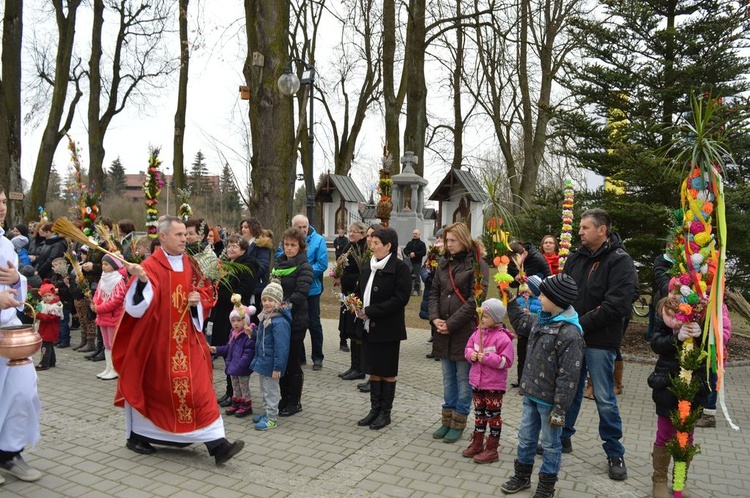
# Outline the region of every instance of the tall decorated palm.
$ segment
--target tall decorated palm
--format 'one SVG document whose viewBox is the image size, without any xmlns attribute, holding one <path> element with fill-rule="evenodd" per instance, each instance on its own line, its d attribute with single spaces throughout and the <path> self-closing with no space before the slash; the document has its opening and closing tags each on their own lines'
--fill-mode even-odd
<svg viewBox="0 0 750 498">
<path fill-rule="evenodd" d="M 672 378 L 671 392 L 678 398 L 678 406 L 670 415 L 676 430 L 676 436 L 666 444 L 674 460 L 673 487 L 675 498 L 681 498 L 688 465 L 701 448 L 691 441 L 690 435 L 703 408 L 694 404 L 695 396 L 711 370 L 718 375 L 717 390 L 722 391 L 724 349 L 722 328 L 727 234 L 723 184 L 724 163 L 731 156 L 724 144 L 724 131 L 715 114 L 721 101 L 694 97 L 692 101 L 692 121 L 684 123 L 680 139 L 671 149 L 676 152 L 676 162 L 686 176 L 680 187 L 681 207 L 678 211 L 678 225 L 674 233 L 674 267 L 673 292 L 679 296 L 679 309 L 675 316 L 680 321 L 685 323 L 694 322 L 702 325 L 703 333 L 699 338 L 677 342 L 680 374 Z M 722 396 L 720 397 L 724 414 L 729 418 Z"/>
</svg>

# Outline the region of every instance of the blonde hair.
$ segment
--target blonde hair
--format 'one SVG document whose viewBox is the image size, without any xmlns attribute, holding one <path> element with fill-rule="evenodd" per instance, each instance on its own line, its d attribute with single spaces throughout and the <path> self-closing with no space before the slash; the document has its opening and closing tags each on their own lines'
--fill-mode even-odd
<svg viewBox="0 0 750 498">
<path fill-rule="evenodd" d="M 484 255 L 484 246 L 479 240 L 472 238 L 471 234 L 466 224 L 462 222 L 457 222 L 446 226 L 443 230 L 443 241 L 447 238 L 447 233 L 452 233 L 460 243 L 464 246 L 466 250 L 473 253 L 478 248 L 481 255 Z"/>
</svg>

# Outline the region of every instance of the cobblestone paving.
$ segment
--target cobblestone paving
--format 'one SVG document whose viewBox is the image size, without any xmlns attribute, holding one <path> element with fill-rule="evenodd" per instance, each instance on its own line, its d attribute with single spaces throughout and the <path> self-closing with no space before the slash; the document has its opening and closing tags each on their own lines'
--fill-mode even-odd
<svg viewBox="0 0 750 498">
<path fill-rule="evenodd" d="M 480 466 L 459 455 L 468 443 L 468 429 L 462 441 L 452 445 L 430 438 L 438 424 L 442 389 L 440 363 L 426 358 L 428 330 L 412 330 L 403 346 L 392 425 L 379 432 L 355 426 L 369 408 L 369 396 L 356 391 L 356 381 L 342 381 L 335 375 L 348 367 L 349 354 L 338 351 L 338 332 L 334 321 L 324 320 L 326 342 L 324 368 L 317 372 L 306 366 L 302 413 L 282 420 L 278 428 L 267 432 L 253 431 L 251 418 L 224 417 L 229 439 L 242 438 L 246 443 L 245 450 L 223 467 L 216 467 L 202 444 L 184 449 L 159 448 L 156 454 L 144 457 L 125 449 L 123 412 L 112 405 L 115 384 L 95 378 L 104 363 L 92 363 L 69 349 L 58 350 L 58 368 L 39 373 L 39 391 L 43 405 L 42 438 L 35 449 L 24 452 L 26 460 L 45 474 L 38 482 L 26 483 L 6 474 L 0 493 L 4 497 L 228 497 L 387 496 L 417 498 L 429 496 L 472 497 L 501 496 L 499 487 L 512 472 L 522 398 L 512 389 L 505 397 L 499 462 Z M 625 373 L 626 391 L 619 397 L 629 478 L 623 482 L 610 481 L 606 474 L 606 459 L 597 436 L 597 417 L 594 402 L 584 400 L 572 454 L 564 455 L 557 497 L 645 497 L 650 495 L 651 451 L 655 429 L 655 414 L 646 381 L 652 365 L 628 361 Z M 715 429 L 697 429 L 696 439 L 702 451 L 691 466 L 688 484 L 693 496 L 749 497 L 750 479 L 745 462 L 750 451 L 750 414 L 746 406 L 750 396 L 750 366 L 729 367 L 727 403 L 740 431 L 733 431 L 722 418 Z M 223 363 L 218 359 L 215 371 L 217 389 L 223 381 Z M 250 378 L 254 401 L 262 410 L 255 377 Z M 531 496 L 531 489 L 515 496 Z"/>
</svg>

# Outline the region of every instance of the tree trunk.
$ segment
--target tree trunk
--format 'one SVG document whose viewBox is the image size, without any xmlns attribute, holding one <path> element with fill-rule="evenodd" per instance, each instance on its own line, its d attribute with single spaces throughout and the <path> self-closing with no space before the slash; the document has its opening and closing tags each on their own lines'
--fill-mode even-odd
<svg viewBox="0 0 750 498">
<path fill-rule="evenodd" d="M 462 113 L 461 98 L 462 78 L 463 72 L 464 42 L 464 34 L 461 20 L 462 14 L 461 8 L 462 4 L 461 0 L 456 1 L 456 30 L 455 65 L 452 78 L 453 88 L 454 121 L 453 132 L 453 156 L 451 168 L 460 169 L 462 163 L 463 153 L 463 141 L 464 121 Z"/>
<path fill-rule="evenodd" d="M 427 127 L 427 114 L 426 103 L 427 89 L 425 81 L 424 68 L 426 45 L 425 0 L 409 0 L 409 13 L 405 51 L 406 90 L 407 98 L 405 129 L 404 134 L 404 151 L 412 151 L 419 158 L 418 162 L 414 167 L 416 173 L 421 176 L 424 170 L 424 153 L 425 135 Z M 401 158 L 395 157 L 394 163 L 398 162 Z"/>
<path fill-rule="evenodd" d="M 395 0 L 383 0 L 383 86 L 385 117 L 385 131 L 386 147 L 394 159 L 391 168 L 392 174 L 397 174 L 400 170 L 400 130 L 399 121 L 404 98 L 406 85 L 399 83 L 399 89 L 395 85 L 396 29 L 396 15 Z M 405 78 L 406 74 L 404 69 L 401 79 Z"/>
<path fill-rule="evenodd" d="M 21 52 L 22 44 L 23 20 L 23 0 L 6 0 L 3 22 L 2 57 L 2 79 L 0 83 L 0 183 L 6 192 L 6 196 L 11 192 L 22 192 L 21 171 L 20 165 L 21 153 L 21 88 L 22 66 Z M 8 199 L 6 218 L 9 227 L 19 223 L 23 220 L 23 202 Z"/>
<path fill-rule="evenodd" d="M 244 0 L 245 9 L 248 53 L 243 73 L 252 96 L 249 102 L 249 114 L 252 146 L 251 173 L 253 192 L 249 205 L 252 215 L 263 221 L 264 226 L 279 234 L 287 227 L 289 216 L 282 207 L 287 205 L 288 196 L 295 194 L 288 188 L 290 176 L 296 173 L 296 155 L 294 147 L 293 102 L 291 98 L 279 94 L 276 81 L 284 71 L 289 53 L 289 4 L 283 1 L 281 6 L 276 0 Z M 264 56 L 264 67 L 252 66 L 253 52 L 258 52 Z"/>
<path fill-rule="evenodd" d="M 77 9 L 80 4 L 80 0 L 67 0 L 67 18 L 63 9 L 62 0 L 53 0 L 58 31 L 58 42 L 55 67 L 54 84 L 52 91 L 49 115 L 44 129 L 35 167 L 29 204 L 30 212 L 26 214 L 28 220 L 36 211 L 36 207 L 45 205 L 49 176 L 54 154 L 60 140 L 64 137 L 71 125 L 75 107 L 82 94 L 78 89 L 68 108 L 66 122 L 61 125 L 66 100 L 73 47 Z"/>
<path fill-rule="evenodd" d="M 89 159 L 89 177 L 91 184 L 95 190 L 101 192 L 104 184 L 103 165 L 105 151 L 103 146 L 104 130 L 100 123 L 101 97 L 101 70 L 100 66 L 102 55 L 102 32 L 104 20 L 104 0 L 93 0 L 94 13 L 92 26 L 91 51 L 89 66 L 89 81 L 90 89 L 88 111 L 88 118 L 89 132 L 88 137 Z"/>
<path fill-rule="evenodd" d="M 740 292 L 727 289 L 725 292 L 725 302 L 730 310 L 737 312 L 747 320 L 750 320 L 750 304 Z"/>
<path fill-rule="evenodd" d="M 179 0 L 179 20 L 180 42 L 181 47 L 177 105 L 174 121 L 175 125 L 173 147 L 173 188 L 184 188 L 185 184 L 184 165 L 184 140 L 185 122 L 187 99 L 187 90 L 189 71 L 188 72 L 190 55 L 188 33 L 188 8 L 189 0 Z"/>
</svg>

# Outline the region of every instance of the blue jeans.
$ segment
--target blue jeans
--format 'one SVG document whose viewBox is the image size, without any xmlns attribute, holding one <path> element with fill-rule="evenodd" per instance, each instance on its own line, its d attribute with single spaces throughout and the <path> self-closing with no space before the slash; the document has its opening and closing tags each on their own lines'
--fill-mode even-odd
<svg viewBox="0 0 750 498">
<path fill-rule="evenodd" d="M 324 357 L 323 350 L 323 331 L 320 316 L 320 294 L 313 296 L 308 296 L 308 309 L 309 327 L 312 346 L 312 352 L 311 356 L 314 363 L 323 361 Z"/>
<path fill-rule="evenodd" d="M 586 347 L 584 351 L 584 360 L 581 370 L 581 374 L 573 402 L 566 414 L 566 424 L 560 436 L 564 439 L 569 439 L 576 432 L 574 427 L 581 407 L 587 372 L 594 386 L 595 401 L 599 417 L 599 436 L 604 442 L 602 446 L 607 456 L 611 458 L 624 457 L 625 449 L 620 441 L 622 437 L 622 423 L 614 390 L 614 363 L 617 353 L 613 350 L 590 348 Z"/>
<path fill-rule="evenodd" d="M 58 345 L 70 345 L 70 319 L 71 311 L 69 306 L 63 306 L 63 316 L 60 320 L 60 332 L 58 341 Z"/>
<path fill-rule="evenodd" d="M 470 364 L 464 360 L 459 361 L 441 360 L 441 364 L 443 377 L 444 395 L 444 403 L 442 407 L 446 409 L 452 409 L 457 413 L 467 415 L 470 413 L 472 405 L 472 389 L 469 383 L 469 376 Z"/>
<path fill-rule="evenodd" d="M 541 430 L 541 444 L 543 449 L 541 473 L 558 475 L 561 464 L 562 445 L 559 439 L 563 428 L 552 428 L 549 423 L 549 416 L 552 411 L 553 407 L 544 405 L 533 400 L 528 396 L 524 396 L 520 427 L 519 428 L 517 457 L 519 462 L 528 465 L 533 465 L 540 433 Z"/>
<path fill-rule="evenodd" d="M 718 394 L 716 390 L 718 378 L 718 374 L 713 371 L 709 371 L 709 383 L 710 391 L 707 397 L 706 403 L 704 409 L 711 410 L 716 410 L 717 404 L 717 400 Z"/>
</svg>

